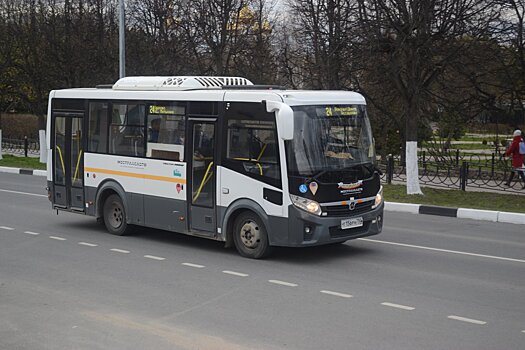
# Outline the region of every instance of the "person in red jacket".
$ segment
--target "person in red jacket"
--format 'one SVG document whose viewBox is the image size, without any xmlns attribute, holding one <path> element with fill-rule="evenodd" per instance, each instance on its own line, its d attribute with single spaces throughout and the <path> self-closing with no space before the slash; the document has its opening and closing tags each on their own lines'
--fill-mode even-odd
<svg viewBox="0 0 525 350">
<path fill-rule="evenodd" d="M 510 176 L 508 180 L 505 185 L 509 187 L 511 182 L 514 177 L 515 173 L 518 173 L 522 180 L 523 184 L 523 188 L 525 189 L 525 170 L 523 162 L 524 162 L 524 155 L 519 153 L 519 145 L 523 140 L 522 134 L 520 130 L 515 130 L 513 134 L 513 140 L 511 144 L 505 153 L 505 156 L 509 156 L 512 155 L 512 171 L 510 172 Z"/>
</svg>

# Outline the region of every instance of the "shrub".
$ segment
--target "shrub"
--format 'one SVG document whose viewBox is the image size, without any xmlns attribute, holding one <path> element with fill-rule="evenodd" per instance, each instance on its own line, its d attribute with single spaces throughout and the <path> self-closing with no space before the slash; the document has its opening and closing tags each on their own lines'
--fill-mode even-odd
<svg viewBox="0 0 525 350">
<path fill-rule="evenodd" d="M 1 114 L 1 119 L 2 137 L 7 138 L 20 139 L 26 136 L 31 139 L 35 139 L 38 138 L 38 117 L 33 115 L 25 114 Z"/>
</svg>

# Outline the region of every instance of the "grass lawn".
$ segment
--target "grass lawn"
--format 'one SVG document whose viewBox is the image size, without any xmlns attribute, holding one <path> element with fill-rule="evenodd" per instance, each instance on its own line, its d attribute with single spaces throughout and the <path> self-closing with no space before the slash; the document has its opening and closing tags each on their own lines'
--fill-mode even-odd
<svg viewBox="0 0 525 350">
<path fill-rule="evenodd" d="M 525 195 L 520 195 L 504 194 L 485 192 L 466 192 L 458 190 L 437 189 L 425 187 L 421 189 L 425 195 L 406 195 L 406 186 L 402 185 L 384 185 L 384 197 L 386 201 L 408 203 L 442 206 L 457 208 L 466 208 L 490 210 L 501 211 L 525 213 Z"/>
<path fill-rule="evenodd" d="M 46 170 L 46 164 L 40 163 L 39 158 L 29 157 L 27 158 L 23 157 L 19 157 L 11 155 L 2 155 L 3 159 L 0 162 L 0 166 L 13 167 L 17 168 L 32 169 Z"/>
</svg>

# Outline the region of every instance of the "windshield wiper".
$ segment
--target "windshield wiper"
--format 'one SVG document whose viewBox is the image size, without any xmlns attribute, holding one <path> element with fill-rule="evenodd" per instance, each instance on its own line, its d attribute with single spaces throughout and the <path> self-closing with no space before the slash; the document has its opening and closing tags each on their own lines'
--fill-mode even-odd
<svg viewBox="0 0 525 350">
<path fill-rule="evenodd" d="M 319 177 L 323 175 L 329 171 L 331 171 L 330 169 L 326 169 L 326 170 L 319 171 L 319 172 L 309 177 L 306 181 L 306 183 L 308 183 L 312 180 L 314 179 L 318 180 L 318 176 Z"/>
<path fill-rule="evenodd" d="M 371 173 L 377 172 L 381 175 L 382 175 L 382 171 L 375 165 L 371 162 L 363 162 L 359 163 L 356 163 L 346 167 L 335 169 L 333 170 L 341 171 L 345 170 L 356 169 L 358 166 L 367 170 Z"/>
<path fill-rule="evenodd" d="M 381 175 L 383 174 L 381 170 L 373 163 L 369 162 L 365 162 L 367 163 L 361 163 L 360 165 L 362 166 L 373 174 L 374 172 L 378 172 L 379 175 Z"/>
</svg>

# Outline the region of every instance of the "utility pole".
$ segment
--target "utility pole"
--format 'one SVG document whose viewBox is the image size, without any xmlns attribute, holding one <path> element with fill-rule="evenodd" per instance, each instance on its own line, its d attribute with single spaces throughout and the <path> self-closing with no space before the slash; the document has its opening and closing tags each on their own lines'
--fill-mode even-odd
<svg viewBox="0 0 525 350">
<path fill-rule="evenodd" d="M 121 78 L 125 77 L 125 7 L 124 0 L 119 0 L 119 77 Z"/>
</svg>

